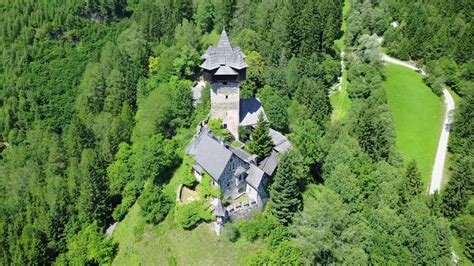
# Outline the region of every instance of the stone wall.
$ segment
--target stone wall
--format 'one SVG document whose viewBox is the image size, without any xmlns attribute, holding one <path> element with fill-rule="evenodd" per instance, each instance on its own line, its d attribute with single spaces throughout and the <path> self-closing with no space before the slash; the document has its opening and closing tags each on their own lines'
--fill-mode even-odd
<svg viewBox="0 0 474 266">
<path fill-rule="evenodd" d="M 246 163 L 236 156 L 234 154 L 231 159 L 228 163 L 223 173 L 219 179 L 219 185 L 221 189 L 222 195 L 224 199 L 233 199 L 243 192 L 245 192 L 246 184 L 244 177 L 242 176 L 241 180 L 240 180 L 234 176 L 235 169 L 239 166 L 244 166 Z"/>
<path fill-rule="evenodd" d="M 212 84 L 211 93 L 210 92 L 211 102 L 211 119 L 221 118 L 223 122 L 223 126 L 227 128 L 231 132 L 235 139 L 238 139 L 238 135 L 240 104 L 240 90 L 238 82 L 217 82 Z"/>
</svg>

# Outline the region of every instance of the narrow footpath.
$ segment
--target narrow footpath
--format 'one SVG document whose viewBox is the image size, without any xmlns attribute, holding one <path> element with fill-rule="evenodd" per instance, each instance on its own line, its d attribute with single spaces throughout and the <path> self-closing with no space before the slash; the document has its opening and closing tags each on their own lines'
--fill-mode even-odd
<svg viewBox="0 0 474 266">
<path fill-rule="evenodd" d="M 431 180 L 429 191 L 429 194 L 434 194 L 435 192 L 440 190 L 443 178 L 445 164 L 449 137 L 453 114 L 454 114 L 455 105 L 453 97 L 445 87 L 443 87 L 442 92 L 444 97 L 445 109 L 445 116 L 436 154 L 435 160 L 432 171 Z M 402 61 L 384 54 L 382 54 L 382 60 L 386 62 L 395 64 L 403 66 L 409 68 L 418 72 L 423 75 L 427 74 L 421 69 L 408 62 Z"/>
</svg>

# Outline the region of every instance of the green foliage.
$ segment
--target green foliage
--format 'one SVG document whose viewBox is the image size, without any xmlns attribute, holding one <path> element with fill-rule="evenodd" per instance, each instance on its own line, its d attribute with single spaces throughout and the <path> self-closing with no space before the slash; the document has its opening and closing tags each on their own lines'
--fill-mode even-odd
<svg viewBox="0 0 474 266">
<path fill-rule="evenodd" d="M 308 165 L 320 164 L 323 160 L 326 155 L 328 149 L 327 145 L 322 138 L 322 133 L 318 125 L 310 120 L 302 120 L 292 128 L 293 133 L 290 136 L 292 143 L 300 152 L 304 158 L 304 162 Z"/>
<path fill-rule="evenodd" d="M 271 128 L 281 132 L 285 132 L 288 131 L 288 113 L 287 109 L 290 102 L 285 98 L 275 93 L 273 89 L 266 85 L 259 91 L 258 96 L 261 101 L 270 124 Z"/>
<path fill-rule="evenodd" d="M 156 224 L 160 222 L 165 218 L 172 206 L 172 204 L 169 199 L 165 195 L 161 187 L 151 183 L 146 187 L 138 201 L 138 203 L 142 211 L 143 216 L 148 223 Z"/>
<path fill-rule="evenodd" d="M 194 227 L 198 223 L 202 221 L 211 221 L 215 218 L 211 213 L 205 201 L 194 201 L 190 203 L 182 205 L 180 204 L 176 206 L 174 214 L 175 216 L 175 220 L 179 226 L 185 229 L 190 229 Z"/>
<path fill-rule="evenodd" d="M 264 115 L 260 113 L 257 124 L 253 131 L 251 135 L 251 140 L 247 142 L 247 150 L 251 153 L 257 155 L 258 160 L 262 160 L 270 154 L 273 145 L 272 140 L 269 134 L 269 127 L 268 122 L 265 121 Z"/>
<path fill-rule="evenodd" d="M 243 81 L 240 86 L 241 90 L 240 91 L 240 97 L 245 99 L 246 98 L 250 98 L 254 97 L 257 92 L 263 85 L 263 81 L 264 75 L 266 68 L 266 64 L 262 56 L 257 52 L 253 51 L 248 53 L 245 59 L 245 61 L 248 65 L 246 80 Z"/>
<path fill-rule="evenodd" d="M 456 160 L 458 161 L 463 158 L 469 155 L 474 145 L 474 127 L 471 121 L 474 121 L 474 88 L 466 91 L 464 96 L 460 102 L 459 106 L 459 110 L 455 113 L 454 120 L 452 126 L 452 134 L 450 138 L 449 146 L 449 150 L 456 155 Z"/>
<path fill-rule="evenodd" d="M 132 151 L 130 145 L 126 143 L 120 143 L 118 151 L 116 155 L 115 154 L 116 161 L 107 167 L 107 172 L 109 188 L 111 194 L 120 194 L 125 186 L 131 179 L 131 166 L 129 161 L 132 154 Z"/>
<path fill-rule="evenodd" d="M 197 181 L 193 173 L 192 165 L 194 162 L 192 158 L 188 156 L 184 156 L 182 164 L 181 166 L 175 173 L 175 175 L 178 176 L 179 182 L 180 183 L 188 187 L 193 187 L 196 183 Z"/>
<path fill-rule="evenodd" d="M 233 139 L 231 133 L 226 129 L 222 128 L 222 119 L 218 118 L 219 119 L 210 119 L 208 123 L 208 126 L 215 135 L 221 137 L 225 140 L 229 142 L 230 141 Z"/>
<path fill-rule="evenodd" d="M 280 161 L 279 166 L 270 191 L 270 211 L 282 224 L 287 225 L 291 223 L 293 215 L 302 208 L 302 202 L 300 188 L 299 184 L 306 178 L 304 166 L 301 165 L 301 158 L 295 151 L 291 151 L 288 153 L 284 154 Z"/>
<path fill-rule="evenodd" d="M 293 225 L 290 230 L 295 234 L 297 246 L 302 250 L 304 262 L 323 263 L 331 261 L 341 263 L 348 262 L 367 263 L 367 256 L 363 249 L 365 244 L 358 242 L 367 237 L 367 229 L 363 228 L 351 228 L 349 216 L 346 207 L 342 204 L 338 195 L 331 190 L 322 186 L 310 186 L 306 192 L 305 203 L 303 211 L 295 216 Z M 362 256 L 356 260 L 345 255 L 358 253 Z M 357 230 L 359 237 L 350 237 L 350 231 Z M 341 234 L 349 237 L 347 238 L 340 238 Z"/>
<path fill-rule="evenodd" d="M 165 139 L 160 135 L 153 135 L 148 141 L 140 142 L 133 146 L 133 154 L 131 158 L 132 164 L 132 171 L 135 179 L 140 180 L 154 179 L 162 181 L 167 179 L 166 172 L 173 166 L 177 159 L 176 148 L 177 143 L 172 140 Z"/>
<path fill-rule="evenodd" d="M 245 142 L 249 140 L 252 133 L 250 128 L 245 126 L 239 126 L 239 130 L 238 128 L 239 134 L 239 140 L 243 142 Z"/>
<path fill-rule="evenodd" d="M 331 107 L 328 95 L 324 88 L 315 80 L 311 78 L 303 78 L 299 83 L 296 90 L 295 94 L 295 98 L 298 102 L 306 107 L 305 118 L 311 119 L 322 127 L 329 118 L 331 111 Z"/>
<path fill-rule="evenodd" d="M 240 235 L 238 228 L 231 223 L 226 223 L 224 227 L 224 237 L 231 242 L 235 242 L 239 239 Z"/>
<path fill-rule="evenodd" d="M 214 6 L 211 0 L 198 0 L 200 1 L 196 1 L 196 12 L 194 18 L 196 22 L 197 26 L 198 29 L 203 33 L 211 32 L 213 28 L 214 24 L 213 20 L 215 15 Z"/>
<path fill-rule="evenodd" d="M 211 184 L 212 180 L 212 178 L 206 173 L 204 173 L 201 180 L 199 187 L 199 191 L 202 198 L 207 198 L 211 196 L 216 198 L 220 198 L 221 196 L 221 192 L 219 188 L 220 187 L 216 187 Z"/>
<path fill-rule="evenodd" d="M 421 175 L 416 165 L 416 161 L 414 159 L 408 163 L 406 170 L 405 176 L 403 181 L 401 194 L 404 202 L 410 201 L 418 196 L 423 192 L 424 188 L 423 181 L 422 183 Z"/>
<path fill-rule="evenodd" d="M 121 221 L 125 216 L 128 212 L 128 211 L 132 206 L 133 205 L 143 189 L 143 181 L 133 180 L 126 185 L 122 193 L 122 197 L 121 202 L 120 204 L 116 206 L 112 214 L 112 218 L 113 217 L 115 221 Z"/>
<path fill-rule="evenodd" d="M 461 163 L 457 165 L 452 176 L 450 178 L 442 195 L 442 211 L 444 216 L 448 218 L 452 219 L 459 215 L 463 209 L 466 205 L 473 192 L 474 183 L 473 176 L 474 163 L 472 159 L 468 157 L 461 161 Z"/>
<path fill-rule="evenodd" d="M 197 73 L 200 61 L 200 56 L 195 49 L 187 45 L 185 45 L 179 50 L 179 54 L 177 58 L 173 61 L 174 73 L 180 78 L 191 79 Z"/>
<path fill-rule="evenodd" d="M 112 239 L 106 237 L 98 226 L 96 222 L 86 225 L 82 230 L 68 241 L 68 252 L 60 256 L 57 261 L 58 266 L 63 263 L 80 265 L 87 264 L 95 264 L 108 265 L 112 263 L 113 257 L 117 248 L 116 244 L 112 242 Z"/>
<path fill-rule="evenodd" d="M 236 225 L 242 236 L 246 239 L 250 241 L 254 241 L 258 239 L 262 239 L 268 237 L 273 233 L 275 229 L 281 226 L 275 218 L 271 216 L 265 215 L 256 215 L 252 220 L 248 221 L 240 221 L 236 223 Z"/>
<path fill-rule="evenodd" d="M 457 238 L 461 240 L 461 244 L 465 247 L 464 254 L 466 257 L 472 261 L 474 257 L 474 237 L 472 233 L 474 230 L 474 218 L 472 213 L 467 215 L 462 215 L 457 218 L 453 221 L 452 227 L 455 234 Z"/>
</svg>

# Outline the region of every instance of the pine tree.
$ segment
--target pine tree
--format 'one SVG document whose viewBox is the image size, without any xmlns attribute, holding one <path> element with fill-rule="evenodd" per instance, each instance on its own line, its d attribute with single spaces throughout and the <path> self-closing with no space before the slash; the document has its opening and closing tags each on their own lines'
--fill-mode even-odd
<svg viewBox="0 0 474 266">
<path fill-rule="evenodd" d="M 269 126 L 267 121 L 265 121 L 263 114 L 259 114 L 259 119 L 256 126 L 251 135 L 251 141 L 248 142 L 247 147 L 249 152 L 253 154 L 257 155 L 258 161 L 266 157 L 270 154 L 272 147 L 272 140 L 269 134 Z"/>
<path fill-rule="evenodd" d="M 443 194 L 442 195 L 442 211 L 445 217 L 450 218 L 454 218 L 459 215 L 462 210 L 466 205 L 473 191 L 473 166 L 473 159 L 467 158 L 457 165 L 454 172 L 452 177 L 448 182 Z"/>
<path fill-rule="evenodd" d="M 415 159 L 409 162 L 409 163 L 406 170 L 405 177 L 402 187 L 402 198 L 405 203 L 410 201 L 419 195 L 423 192 L 423 183 L 421 179 L 421 175 L 417 167 Z"/>
<path fill-rule="evenodd" d="M 271 197 L 271 213 L 283 224 L 288 225 L 292 220 L 294 213 L 300 209 L 302 205 L 302 200 L 301 193 L 299 189 L 298 181 L 299 177 L 298 173 L 301 173 L 297 167 L 302 163 L 296 153 L 291 152 L 284 155 L 280 162 L 270 193 Z"/>
</svg>

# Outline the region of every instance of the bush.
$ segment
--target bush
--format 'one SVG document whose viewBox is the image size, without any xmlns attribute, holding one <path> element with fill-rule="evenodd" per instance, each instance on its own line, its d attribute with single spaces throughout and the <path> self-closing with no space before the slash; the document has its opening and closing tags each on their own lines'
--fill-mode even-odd
<svg viewBox="0 0 474 266">
<path fill-rule="evenodd" d="M 170 209 L 172 204 L 168 198 L 167 199 L 161 188 L 162 187 L 151 184 L 146 187 L 141 197 L 139 198 L 138 203 L 142 209 L 142 213 L 146 221 L 150 223 L 156 224 L 162 221 L 166 216 Z"/>
<path fill-rule="evenodd" d="M 179 183 L 180 183 L 188 187 L 194 187 L 197 181 L 194 175 L 193 174 L 192 165 L 193 161 L 191 157 L 187 156 L 183 157 L 183 162 L 182 167 L 181 167 L 177 170 L 176 174 L 178 177 Z"/>
<path fill-rule="evenodd" d="M 274 230 L 278 227 L 281 226 L 277 220 L 272 216 L 255 216 L 253 220 L 247 221 L 241 221 L 236 224 L 240 232 L 246 239 L 250 241 L 254 241 L 260 238 L 265 238 L 271 235 Z"/>
<path fill-rule="evenodd" d="M 440 80 L 433 76 L 426 76 L 422 78 L 424 82 L 432 91 L 432 92 L 439 96 L 442 95 L 442 83 Z"/>
<path fill-rule="evenodd" d="M 235 242 L 239 239 L 240 235 L 238 228 L 231 223 L 226 223 L 224 229 L 224 234 L 225 238 L 229 240 L 231 242 Z"/>
<path fill-rule="evenodd" d="M 176 205 L 175 218 L 176 222 L 184 229 L 190 229 L 195 226 L 198 222 L 203 221 L 210 221 L 214 219 L 214 216 L 210 212 L 206 206 L 204 201 L 194 201 L 190 203 L 183 205 Z"/>
<path fill-rule="evenodd" d="M 210 196 L 212 196 L 216 198 L 220 198 L 221 196 L 221 192 L 219 188 L 217 187 L 213 187 L 211 184 L 212 179 L 211 178 L 207 173 L 204 173 L 200 185 L 200 194 L 202 198 L 206 198 Z"/>
<path fill-rule="evenodd" d="M 288 227 L 281 226 L 279 226 L 272 230 L 270 234 L 266 240 L 266 242 L 271 249 L 278 247 L 283 241 L 291 240 L 290 239 L 291 236 Z"/>
<path fill-rule="evenodd" d="M 233 138 L 230 132 L 226 129 L 222 128 L 222 119 L 212 119 L 208 121 L 208 126 L 215 135 L 223 138 L 227 141 L 229 142 L 232 141 Z"/>
<path fill-rule="evenodd" d="M 142 190 L 143 186 L 142 182 L 135 180 L 132 181 L 128 183 L 127 183 L 122 193 L 122 200 L 120 204 L 114 210 L 112 215 L 115 221 L 121 221 L 125 216 L 128 212 L 129 208 L 133 205 L 140 194 Z"/>
</svg>

